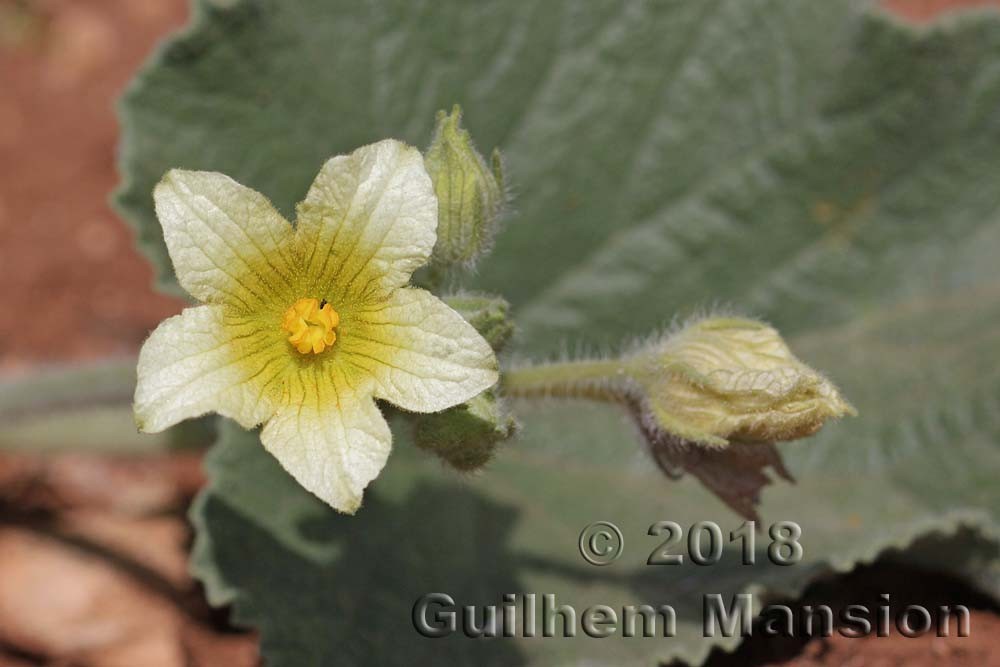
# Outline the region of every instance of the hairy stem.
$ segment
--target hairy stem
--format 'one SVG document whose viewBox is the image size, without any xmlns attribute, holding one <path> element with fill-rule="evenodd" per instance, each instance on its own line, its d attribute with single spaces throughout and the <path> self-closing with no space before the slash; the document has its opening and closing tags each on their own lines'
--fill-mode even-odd
<svg viewBox="0 0 1000 667">
<path fill-rule="evenodd" d="M 561 398 L 583 398 L 605 401 L 620 401 L 625 397 L 631 382 L 628 365 L 620 360 L 582 360 L 556 363 L 549 363 L 509 370 L 503 374 L 503 386 L 507 394 L 514 397 L 534 397 L 547 396 Z"/>
</svg>

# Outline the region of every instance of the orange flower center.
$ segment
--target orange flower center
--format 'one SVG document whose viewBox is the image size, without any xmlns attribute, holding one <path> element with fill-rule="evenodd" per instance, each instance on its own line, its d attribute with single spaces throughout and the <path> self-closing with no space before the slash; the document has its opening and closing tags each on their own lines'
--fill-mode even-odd
<svg viewBox="0 0 1000 667">
<path fill-rule="evenodd" d="M 281 328 L 289 333 L 288 340 L 300 354 L 318 354 L 334 344 L 337 337 L 335 330 L 340 320 L 339 314 L 325 300 L 322 304 L 315 298 L 299 298 L 284 314 Z"/>
</svg>

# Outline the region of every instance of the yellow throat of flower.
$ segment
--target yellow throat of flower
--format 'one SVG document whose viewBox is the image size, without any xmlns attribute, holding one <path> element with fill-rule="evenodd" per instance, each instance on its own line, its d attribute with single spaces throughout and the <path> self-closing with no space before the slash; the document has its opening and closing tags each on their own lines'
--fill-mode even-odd
<svg viewBox="0 0 1000 667">
<path fill-rule="evenodd" d="M 335 330 L 340 320 L 339 314 L 325 300 L 322 304 L 315 298 L 299 298 L 284 314 L 281 328 L 289 333 L 288 340 L 301 354 L 319 354 L 334 343 L 337 337 Z"/>
</svg>

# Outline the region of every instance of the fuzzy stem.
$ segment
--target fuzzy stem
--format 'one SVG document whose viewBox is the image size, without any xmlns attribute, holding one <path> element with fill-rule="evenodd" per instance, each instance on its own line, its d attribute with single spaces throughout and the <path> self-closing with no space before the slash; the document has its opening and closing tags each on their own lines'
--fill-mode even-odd
<svg viewBox="0 0 1000 667">
<path fill-rule="evenodd" d="M 620 360 L 583 360 L 569 362 L 549 363 L 509 370 L 503 374 L 503 388 L 508 395 L 515 397 L 532 397 L 547 396 L 561 398 L 584 398 L 603 401 L 619 401 L 624 398 L 631 380 L 628 366 Z"/>
</svg>

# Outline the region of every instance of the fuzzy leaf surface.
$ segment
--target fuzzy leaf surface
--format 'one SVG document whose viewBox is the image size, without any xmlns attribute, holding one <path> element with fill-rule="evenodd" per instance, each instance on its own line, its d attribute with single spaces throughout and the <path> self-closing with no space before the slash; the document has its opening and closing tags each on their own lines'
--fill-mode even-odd
<svg viewBox="0 0 1000 667">
<path fill-rule="evenodd" d="M 211 456 L 212 485 L 193 511 L 199 534 L 193 566 L 215 602 L 233 601 L 239 621 L 260 627 L 268 664 L 420 664 L 431 656 L 452 664 L 651 665 L 677 656 L 698 664 L 713 646 L 733 647 L 740 640 L 702 637 L 702 594 L 755 591 L 759 602 L 796 595 L 812 580 L 885 554 L 954 573 L 999 598 L 1000 368 L 993 361 L 1000 339 L 1000 114 L 1000 22 L 995 15 L 966 15 L 917 33 L 852 2 L 795 3 L 761 0 L 635 3 L 525 0 L 481 3 L 250 1 L 199 5 L 194 27 L 167 43 L 131 86 L 124 103 L 123 185 L 117 204 L 136 225 L 166 287 L 174 285 L 151 206 L 151 187 L 169 167 L 219 170 L 266 194 L 288 215 L 324 159 L 389 135 L 426 146 L 436 110 L 460 103 L 475 142 L 504 150 L 516 208 L 472 287 L 505 296 L 521 329 L 513 353 L 537 357 L 557 353 L 566 342 L 600 349 L 721 303 L 775 324 L 799 357 L 835 380 L 861 416 L 830 425 L 818 437 L 780 446 L 798 485 L 776 484 L 763 492 L 763 521 L 796 520 L 803 528 L 804 561 L 796 566 L 743 565 L 732 548 L 715 567 L 644 565 L 659 541 L 645 533 L 655 520 L 716 521 L 728 532 L 740 522 L 693 480 L 664 480 L 618 409 L 583 404 L 515 404 L 524 436 L 506 445 L 484 475 L 462 479 L 413 449 L 397 427 L 393 455 L 356 518 L 337 517 L 296 486 L 250 435 L 230 429 Z M 552 593 L 581 610 L 590 605 L 672 604 L 679 615 L 674 639 L 422 640 L 409 617 L 417 596 L 434 591 L 449 592 L 459 604 L 499 604 L 504 593 Z M 576 539 L 586 523 L 613 520 L 625 533 L 625 554 L 609 568 L 590 567 L 577 553 Z"/>
</svg>

